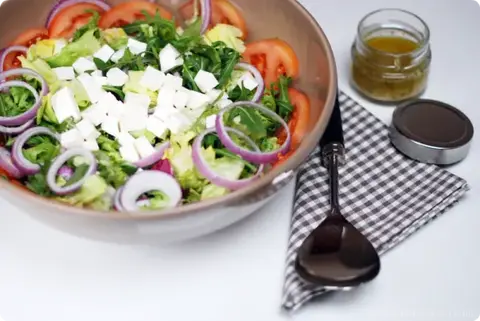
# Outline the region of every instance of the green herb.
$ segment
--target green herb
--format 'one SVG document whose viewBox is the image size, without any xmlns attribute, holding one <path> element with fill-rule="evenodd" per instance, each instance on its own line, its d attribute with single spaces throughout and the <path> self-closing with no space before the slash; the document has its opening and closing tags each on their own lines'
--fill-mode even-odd
<svg viewBox="0 0 480 321">
<path fill-rule="evenodd" d="M 108 92 L 110 92 L 116 96 L 116 98 L 122 100 L 123 102 L 125 98 L 125 94 L 123 91 L 121 87 L 107 86 L 103 86 L 103 89 Z"/>
<path fill-rule="evenodd" d="M 39 173 L 34 175 L 28 176 L 26 183 L 27 188 L 32 191 L 32 192 L 41 196 L 48 197 L 53 196 L 53 194 L 48 185 L 46 179 L 46 175 L 42 173 Z"/>
<path fill-rule="evenodd" d="M 89 13 L 93 15 L 92 16 L 89 22 L 85 25 L 79 28 L 74 34 L 72 42 L 73 41 L 75 41 L 82 37 L 85 33 L 91 30 L 98 29 L 98 23 L 100 19 L 100 15 L 97 11 L 91 10 L 86 10 L 85 13 Z"/>
<path fill-rule="evenodd" d="M 89 168 L 89 165 L 87 164 L 81 164 L 80 166 L 76 167 L 74 173 L 70 179 L 66 182 L 64 186 L 69 186 L 74 184 L 78 182 L 85 177 Z"/>
<path fill-rule="evenodd" d="M 267 132 L 265 125 L 259 112 L 253 108 L 243 107 L 237 107 L 230 112 L 228 116 L 228 122 L 231 126 L 238 127 L 234 120 L 240 117 L 240 121 L 239 124 L 244 126 L 245 128 L 244 132 L 249 134 L 250 137 L 256 140 L 266 136 Z"/>
<path fill-rule="evenodd" d="M 290 77 L 281 76 L 278 81 L 278 91 L 271 90 L 277 94 L 276 104 L 278 109 L 277 112 L 280 116 L 286 120 L 288 120 L 294 108 L 290 101 L 288 90 L 292 80 Z"/>
</svg>

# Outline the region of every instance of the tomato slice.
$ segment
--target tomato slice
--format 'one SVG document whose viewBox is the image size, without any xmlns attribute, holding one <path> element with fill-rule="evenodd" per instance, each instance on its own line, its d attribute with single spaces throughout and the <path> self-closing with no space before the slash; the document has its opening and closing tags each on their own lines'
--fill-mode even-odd
<svg viewBox="0 0 480 321">
<path fill-rule="evenodd" d="M 49 34 L 51 38 L 71 38 L 74 34 L 76 30 L 85 25 L 91 20 L 92 13 L 88 11 L 95 11 L 101 14 L 104 12 L 104 9 L 99 6 L 92 3 L 79 3 L 67 7 L 61 10 L 57 13 L 53 19 L 50 24 L 49 30 Z"/>
<path fill-rule="evenodd" d="M 211 22 L 209 28 L 211 28 L 217 24 L 228 24 L 236 27 L 242 31 L 242 39 L 246 39 L 248 35 L 248 32 L 245 20 L 242 14 L 238 8 L 227 0 L 212 0 L 212 13 Z M 180 8 L 180 13 L 183 19 L 186 20 L 191 19 L 194 13 L 193 1 L 189 1 Z"/>
<path fill-rule="evenodd" d="M 245 61 L 255 66 L 261 73 L 265 81 L 267 86 L 277 81 L 280 76 L 283 75 L 295 78 L 299 75 L 299 60 L 292 47 L 284 41 L 279 39 L 267 39 L 250 43 L 247 45 L 246 50 L 243 55 Z"/>
<path fill-rule="evenodd" d="M 27 30 L 19 35 L 10 45 L 19 45 L 29 47 L 39 41 L 48 38 L 48 30 L 44 28 L 33 28 Z M 11 69 L 20 67 L 21 64 L 17 57 L 23 54 L 13 52 L 6 56 L 3 67 L 4 72 Z"/>
<path fill-rule="evenodd" d="M 285 155 L 281 157 L 279 161 L 275 164 L 276 166 L 282 163 L 292 155 L 297 150 L 308 131 L 308 128 L 310 116 L 310 103 L 309 99 L 305 94 L 298 90 L 291 88 L 290 87 L 289 91 L 289 97 L 291 102 L 294 107 L 290 120 L 288 124 L 289 128 L 292 138 L 291 148 L 289 152 Z M 279 144 L 284 144 L 286 137 L 285 131 L 281 131 L 278 135 L 278 140 Z"/>
<path fill-rule="evenodd" d="M 172 19 L 172 13 L 167 10 L 163 7 L 157 4 L 145 1 L 138 0 L 136 1 L 131 1 L 120 4 L 112 8 L 104 14 L 100 20 L 99 24 L 100 28 L 105 29 L 115 27 L 121 27 L 131 23 L 137 20 L 144 19 L 145 17 L 143 12 L 147 12 L 151 15 L 155 15 L 158 12 L 161 17 L 165 19 Z"/>
</svg>

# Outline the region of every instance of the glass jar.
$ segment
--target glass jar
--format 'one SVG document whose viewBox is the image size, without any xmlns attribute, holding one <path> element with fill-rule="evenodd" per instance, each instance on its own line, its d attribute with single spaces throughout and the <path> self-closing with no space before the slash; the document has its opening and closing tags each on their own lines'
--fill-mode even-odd
<svg viewBox="0 0 480 321">
<path fill-rule="evenodd" d="M 354 88 L 366 97 L 379 102 L 392 103 L 411 99 L 420 96 L 426 88 L 432 56 L 429 42 L 430 34 L 429 28 L 423 20 L 415 14 L 399 9 L 382 9 L 373 12 L 364 17 L 359 23 L 357 35 L 351 50 L 352 60 L 351 80 Z"/>
</svg>

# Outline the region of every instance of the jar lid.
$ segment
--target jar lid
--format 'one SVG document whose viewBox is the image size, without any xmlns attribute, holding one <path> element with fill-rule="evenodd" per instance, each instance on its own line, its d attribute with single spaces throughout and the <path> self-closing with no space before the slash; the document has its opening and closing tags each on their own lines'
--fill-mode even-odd
<svg viewBox="0 0 480 321">
<path fill-rule="evenodd" d="M 401 152 L 407 156 L 420 162 L 441 165 L 450 165 L 461 161 L 467 156 L 474 133 L 473 125 L 466 115 L 456 108 L 445 103 L 433 100 L 420 99 L 408 102 L 400 106 L 395 110 L 390 130 L 390 138 L 394 146 Z"/>
</svg>

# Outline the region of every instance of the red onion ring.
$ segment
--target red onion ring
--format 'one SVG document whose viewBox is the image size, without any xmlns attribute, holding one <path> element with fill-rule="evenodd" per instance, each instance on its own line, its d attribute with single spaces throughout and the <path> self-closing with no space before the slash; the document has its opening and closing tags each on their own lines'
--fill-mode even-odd
<svg viewBox="0 0 480 321">
<path fill-rule="evenodd" d="M 257 68 L 250 64 L 242 62 L 241 62 L 237 64 L 235 68 L 245 70 L 251 73 L 254 77 L 258 84 L 254 97 L 252 99 L 253 102 L 257 102 L 258 103 L 261 99 L 264 93 L 265 87 L 265 83 L 262 76 L 260 72 Z"/>
<path fill-rule="evenodd" d="M 178 182 L 171 175 L 158 171 L 143 171 L 136 174 L 130 178 L 124 186 L 120 194 L 120 203 L 126 212 L 135 212 L 139 210 L 139 207 L 137 203 L 138 198 L 145 193 L 157 190 L 166 194 L 169 198 L 168 208 L 174 208 L 179 204 L 182 198 L 182 190 Z"/>
<path fill-rule="evenodd" d="M 6 148 L 2 147 L 0 147 L 0 168 L 1 168 L 7 172 L 10 176 L 16 178 L 20 178 L 24 176 L 23 172 L 15 166 L 12 160 L 11 153 Z"/>
<path fill-rule="evenodd" d="M 52 163 L 48 171 L 47 176 L 47 183 L 50 188 L 55 194 L 60 195 L 66 195 L 74 192 L 80 189 L 88 177 L 95 174 L 97 169 L 97 162 L 95 157 L 93 153 L 87 149 L 79 148 L 73 148 L 66 151 L 55 159 Z M 84 177 L 77 182 L 71 185 L 67 186 L 59 186 L 56 182 L 56 178 L 59 171 L 64 165 L 67 161 L 76 156 L 81 156 L 85 158 L 89 164 L 89 167 Z"/>
<path fill-rule="evenodd" d="M 106 3 L 104 2 L 106 1 L 92 0 L 63 0 L 65 1 L 60 0 L 54 6 L 50 12 L 48 16 L 45 24 L 47 29 L 49 28 L 52 21 L 58 13 L 59 12 L 67 7 L 80 3 L 89 3 L 94 4 L 100 7 L 106 11 L 107 11 L 112 7 Z"/>
<path fill-rule="evenodd" d="M 38 135 L 47 135 L 58 140 L 59 140 L 59 136 L 51 130 L 45 127 L 35 127 L 27 130 L 17 137 L 12 147 L 12 159 L 14 164 L 22 171 L 27 175 L 33 175 L 41 171 L 40 165 L 33 163 L 26 159 L 23 153 L 23 148 L 27 141 L 32 137 Z"/>
<path fill-rule="evenodd" d="M 0 116 L 0 125 L 11 126 L 18 126 L 23 125 L 30 120 L 36 117 L 37 112 L 41 104 L 41 98 L 33 87 L 24 81 L 13 80 L 11 81 L 7 81 L 0 84 L 0 91 L 7 88 L 16 87 L 22 87 L 28 90 L 33 94 L 35 101 L 31 108 L 22 114 L 15 116 L 10 117 Z"/>
<path fill-rule="evenodd" d="M 219 137 L 223 145 L 230 151 L 240 156 L 247 161 L 257 164 L 267 164 L 272 163 L 278 160 L 280 155 L 284 155 L 289 151 L 291 143 L 291 135 L 288 124 L 276 113 L 261 105 L 253 102 L 245 101 L 240 101 L 232 104 L 221 110 L 218 115 L 216 121 L 216 129 Z M 239 146 L 232 140 L 228 134 L 227 129 L 223 121 L 225 113 L 239 106 L 248 106 L 248 108 L 254 108 L 271 117 L 281 124 L 287 134 L 287 137 L 283 145 L 276 151 L 265 153 L 264 152 L 252 151 L 247 150 Z"/>
<path fill-rule="evenodd" d="M 68 181 L 74 174 L 74 173 L 73 169 L 68 166 L 64 165 L 66 166 L 62 166 L 58 172 L 58 175 L 64 179 Z"/>
<path fill-rule="evenodd" d="M 35 119 L 31 119 L 24 124 L 20 126 L 16 127 L 9 127 L 0 125 L 0 132 L 5 134 L 12 135 L 16 135 L 20 134 L 26 130 L 34 125 L 35 121 Z"/>
<path fill-rule="evenodd" d="M 2 51 L 0 55 L 0 72 L 3 72 L 4 70 L 4 63 L 6 58 L 10 53 L 15 52 L 21 52 L 26 54 L 28 52 L 28 48 L 24 46 L 20 46 L 16 45 L 15 46 L 11 46 L 4 49 Z"/>
<path fill-rule="evenodd" d="M 120 186 L 122 187 L 118 188 L 114 196 L 113 202 L 114 204 L 114 208 L 118 211 L 122 212 L 125 211 L 122 204 L 121 204 L 120 200 L 121 194 L 123 190 L 124 186 Z"/>
<path fill-rule="evenodd" d="M 252 177 L 240 180 L 229 180 L 219 175 L 210 169 L 208 163 L 204 159 L 201 153 L 202 145 L 205 136 L 212 133 L 215 133 L 215 129 L 208 129 L 196 138 L 192 147 L 192 157 L 197 169 L 207 180 L 216 185 L 232 190 L 238 190 L 250 184 L 255 180 L 259 178 L 264 169 L 264 164 L 260 165 L 256 174 Z M 238 135 L 247 141 L 256 151 L 258 154 L 260 151 L 259 147 L 247 136 L 240 131 L 233 128 L 225 127 L 226 131 L 232 132 Z"/>
<path fill-rule="evenodd" d="M 211 0 L 200 0 L 201 6 L 201 16 L 202 22 L 201 29 L 200 33 L 203 35 L 207 30 L 211 20 L 212 12 L 212 5 Z"/>
<path fill-rule="evenodd" d="M 161 160 L 164 156 L 165 152 L 169 147 L 170 149 L 170 144 L 171 143 L 167 142 L 157 147 L 155 153 L 134 163 L 135 167 L 143 168 L 148 167 L 156 163 Z"/>
<path fill-rule="evenodd" d="M 174 171 L 169 160 L 167 159 L 163 159 L 165 160 L 161 160 L 155 164 L 152 168 L 152 170 L 160 171 L 168 174 L 174 176 Z"/>
</svg>

